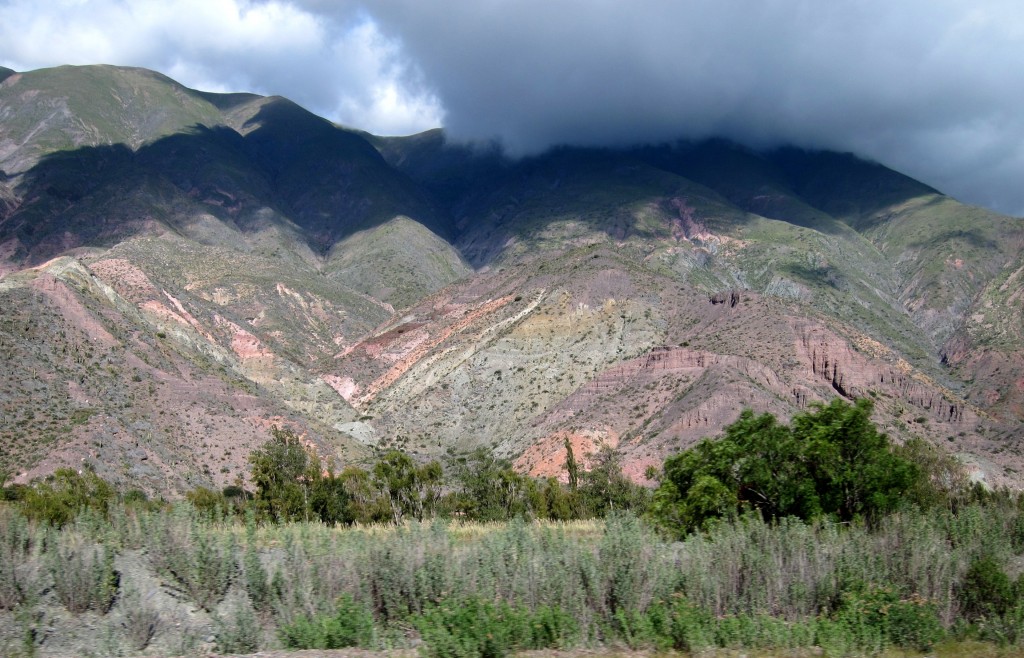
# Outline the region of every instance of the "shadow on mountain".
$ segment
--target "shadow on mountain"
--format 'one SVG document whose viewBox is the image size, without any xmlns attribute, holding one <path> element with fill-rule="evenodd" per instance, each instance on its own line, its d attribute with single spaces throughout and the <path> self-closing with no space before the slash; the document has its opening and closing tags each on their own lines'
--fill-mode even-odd
<svg viewBox="0 0 1024 658">
<path fill-rule="evenodd" d="M 852 154 L 820 151 L 810 151 L 793 148 L 780 148 L 765 156 L 777 166 L 794 192 L 811 205 L 847 223 L 857 230 L 862 231 L 885 219 L 877 215 L 882 210 L 922 196 L 942 194 L 935 189 L 880 164 L 863 160 Z"/>
<path fill-rule="evenodd" d="M 460 247 L 475 266 L 487 265 L 502 253 L 506 242 L 551 244 L 552 227 L 560 222 L 574 223 L 592 232 L 603 232 L 613 239 L 678 239 L 678 222 L 701 231 L 728 230 L 749 222 L 751 213 L 835 236 L 866 228 L 881 209 L 936 191 L 884 167 L 849 155 L 784 149 L 761 153 L 721 139 L 618 149 L 563 147 L 532 157 L 515 160 L 501 156 L 500 150 L 448 143 L 440 130 L 404 138 L 375 138 L 375 143 L 390 163 L 424 186 L 454 220 Z M 661 225 L 640 218 L 651 214 L 661 216 Z"/>
<path fill-rule="evenodd" d="M 242 94 L 219 98 L 222 108 L 258 107 L 238 131 L 222 126 L 210 128 L 201 124 L 133 150 L 118 144 L 51 153 L 18 180 L 7 182 L 0 214 L 0 242 L 16 236 L 21 246 L 17 259 L 34 264 L 76 247 L 107 247 L 134 235 L 173 231 L 201 241 L 228 242 L 275 225 L 296 236 L 324 258 L 340 240 L 403 216 L 409 217 L 461 250 L 474 267 L 490 264 L 511 244 L 555 249 L 599 232 L 614 240 L 679 240 L 682 232 L 726 232 L 758 215 L 832 234 L 868 228 L 883 208 L 936 191 L 884 167 L 848 155 L 785 149 L 763 154 L 720 140 L 626 149 L 557 148 L 538 156 L 511 161 L 497 149 L 449 145 L 439 130 L 406 138 L 378 138 L 343 129 L 283 98 L 263 99 Z"/>
<path fill-rule="evenodd" d="M 86 147 L 49 154 L 19 179 L 13 191 L 18 200 L 0 219 L 0 242 L 16 236 L 22 246 L 19 258 L 33 265 L 75 247 L 107 247 L 135 235 L 172 231 L 200 239 L 191 229 L 198 224 L 221 223 L 214 234 L 229 237 L 233 230 L 244 233 L 259 230 L 275 222 L 300 235 L 316 253 L 326 254 L 333 244 L 354 233 L 404 215 L 421 222 L 440 235 L 450 239 L 450 232 L 426 196 L 408 177 L 389 166 L 371 145 L 358 135 L 342 130 L 283 99 L 268 101 L 250 121 L 245 136 L 227 127 L 193 126 L 191 130 L 154 141 L 134 151 L 122 144 Z"/>
<path fill-rule="evenodd" d="M 862 160 L 851 154 L 807 150 L 785 147 L 766 152 L 759 152 L 725 140 L 713 139 L 700 142 L 684 142 L 639 150 L 638 156 L 650 163 L 698 182 L 714 190 L 740 208 L 759 215 L 834 235 L 844 231 L 843 223 L 861 232 L 873 221 L 880 210 L 926 194 L 937 194 L 935 190 L 879 164 Z"/>
</svg>

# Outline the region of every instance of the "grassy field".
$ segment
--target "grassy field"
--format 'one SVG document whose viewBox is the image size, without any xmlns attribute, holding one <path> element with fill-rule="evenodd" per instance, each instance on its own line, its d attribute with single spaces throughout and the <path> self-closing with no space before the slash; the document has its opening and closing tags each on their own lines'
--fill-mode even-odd
<svg viewBox="0 0 1024 658">
<path fill-rule="evenodd" d="M 973 505 L 955 512 L 896 514 L 873 527 L 792 521 L 769 525 L 753 515 L 677 542 L 665 541 L 634 516 L 614 516 L 604 521 L 473 524 L 441 521 L 341 529 L 318 524 L 266 525 L 204 518 L 188 505 L 152 510 L 118 506 L 107 518 L 86 514 L 61 529 L 28 523 L 14 507 L 0 508 L 0 645 L 3 655 L 187 655 L 349 647 L 432 656 L 498 656 L 522 652 L 544 655 L 651 655 L 682 652 L 718 655 L 1016 655 L 1024 636 L 1024 611 L 1013 583 L 1024 552 L 1024 519 L 1012 504 Z M 996 605 L 976 598 L 1004 585 L 1012 599 Z M 988 560 L 994 567 L 977 583 L 977 563 Z"/>
</svg>

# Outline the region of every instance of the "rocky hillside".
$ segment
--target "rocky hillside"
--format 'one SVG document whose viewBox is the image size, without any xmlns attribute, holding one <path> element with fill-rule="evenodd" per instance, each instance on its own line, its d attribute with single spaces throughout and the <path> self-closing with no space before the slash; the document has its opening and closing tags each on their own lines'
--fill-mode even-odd
<svg viewBox="0 0 1024 658">
<path fill-rule="evenodd" d="M 1022 486 L 1021 422 L 1024 417 L 1024 340 L 1021 315 L 1024 222 L 965 205 L 887 168 L 846 155 L 783 149 L 761 154 L 720 140 L 619 150 L 563 149 L 513 162 L 492 148 L 449 144 L 439 130 L 405 138 L 380 138 L 335 126 L 282 98 L 196 92 L 150 71 L 109 67 L 62 67 L 0 76 L 0 354 L 0 467 L 22 481 L 65 464 L 91 463 L 116 483 L 174 494 L 200 484 L 223 486 L 245 476 L 247 454 L 277 423 L 303 432 L 322 454 L 347 464 L 394 445 L 423 458 L 487 446 L 534 474 L 559 474 L 568 437 L 580 455 L 611 445 L 636 479 L 667 455 L 718 431 L 747 407 L 787 416 L 815 401 L 868 396 L 876 401 L 876 420 L 897 440 L 918 434 L 959 454 L 990 482 Z"/>
</svg>

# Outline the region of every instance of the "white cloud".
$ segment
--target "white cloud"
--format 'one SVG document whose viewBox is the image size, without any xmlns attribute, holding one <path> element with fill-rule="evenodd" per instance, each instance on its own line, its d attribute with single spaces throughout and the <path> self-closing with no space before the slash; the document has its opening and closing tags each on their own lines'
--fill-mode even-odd
<svg viewBox="0 0 1024 658">
<path fill-rule="evenodd" d="M 54 65 L 101 63 L 141 66 L 161 71 L 188 86 L 213 91 L 249 91 L 287 96 L 319 114 L 372 132 L 406 134 L 438 126 L 442 115 L 440 103 L 423 85 L 416 71 L 402 56 L 394 42 L 382 35 L 368 15 L 352 10 L 327 16 L 288 2 L 241 0 L 136 0 L 63 0 L 44 4 L 29 0 L 0 0 L 0 63 L 20 71 Z"/>
</svg>

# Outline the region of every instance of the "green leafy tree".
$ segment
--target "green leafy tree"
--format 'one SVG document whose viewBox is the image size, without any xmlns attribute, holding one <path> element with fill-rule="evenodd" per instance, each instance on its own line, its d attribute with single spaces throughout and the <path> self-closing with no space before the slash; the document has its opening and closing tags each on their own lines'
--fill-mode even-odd
<svg viewBox="0 0 1024 658">
<path fill-rule="evenodd" d="M 923 508 L 944 507 L 954 512 L 971 501 L 972 493 L 972 484 L 967 470 L 959 459 L 936 446 L 918 437 L 912 437 L 896 450 L 897 454 L 917 465 L 921 470 L 921 476 L 913 488 L 908 491 L 908 496 L 913 503 Z"/>
<path fill-rule="evenodd" d="M 663 526 L 680 534 L 708 527 L 718 519 L 736 515 L 752 508 L 768 519 L 790 516 L 809 519 L 827 514 L 845 522 L 857 518 L 869 519 L 896 509 L 920 483 L 923 471 L 913 462 L 897 453 L 884 434 L 879 433 L 871 421 L 872 403 L 861 399 L 853 405 L 838 399 L 826 405 L 817 405 L 813 411 L 795 416 L 790 426 L 782 425 L 770 414 L 755 415 L 747 409 L 719 440 L 705 439 L 689 450 L 667 459 L 651 507 L 651 515 Z"/>
<path fill-rule="evenodd" d="M 904 501 L 908 491 L 918 485 L 922 473 L 917 465 L 897 454 L 886 435 L 878 431 L 871 420 L 872 404 L 868 399 L 858 400 L 853 406 L 838 399 L 827 405 L 819 406 L 815 413 L 795 415 L 792 422 L 792 433 L 801 449 L 804 464 L 812 478 L 822 511 L 845 521 L 858 517 L 871 517 L 894 510 Z"/>
<path fill-rule="evenodd" d="M 393 519 L 390 504 L 380 492 L 374 481 L 373 474 L 362 468 L 350 465 L 344 468 L 337 476 L 344 488 L 349 502 L 349 508 L 355 522 L 366 524 L 383 523 Z"/>
<path fill-rule="evenodd" d="M 618 454 L 611 447 L 605 446 L 590 458 L 590 469 L 580 475 L 579 493 L 584 516 L 603 517 L 612 512 L 629 510 L 640 514 L 646 506 L 649 496 L 648 490 L 634 483 L 623 474 Z"/>
<path fill-rule="evenodd" d="M 373 476 L 379 490 L 390 506 L 392 519 L 396 524 L 400 524 L 407 516 L 420 520 L 432 516 L 439 498 L 443 481 L 443 472 L 439 462 L 433 461 L 423 465 L 417 465 L 409 455 L 397 450 L 391 450 L 374 466 Z"/>
<path fill-rule="evenodd" d="M 344 481 L 335 475 L 333 468 L 329 466 L 326 472 L 312 474 L 309 495 L 309 506 L 314 515 L 326 524 L 351 524 L 355 519 L 353 511 L 350 506 L 350 501 Z M 319 467 L 319 460 L 313 459 L 314 467 Z"/>
<path fill-rule="evenodd" d="M 535 513 L 538 517 L 561 521 L 575 519 L 573 508 L 573 495 L 554 477 L 548 477 L 538 489 L 537 501 L 534 505 Z"/>
<path fill-rule="evenodd" d="M 527 515 L 531 512 L 529 479 L 515 472 L 507 460 L 498 459 L 487 449 L 479 448 L 467 457 L 457 460 L 453 469 L 455 489 L 450 496 L 452 511 L 474 520 L 485 521 L 507 520 Z"/>
<path fill-rule="evenodd" d="M 348 509 L 348 497 L 344 484 L 329 470 L 326 474 L 319 458 L 315 453 L 307 449 L 293 432 L 274 427 L 270 441 L 250 454 L 249 460 L 252 467 L 251 476 L 256 489 L 255 506 L 261 514 L 278 521 L 306 521 L 318 519 L 328 523 L 351 523 L 352 517 Z"/>
<path fill-rule="evenodd" d="M 579 483 L 579 467 L 575 457 L 573 448 L 569 437 L 565 437 L 564 444 L 566 452 L 566 459 L 565 466 L 568 477 L 569 488 L 573 493 L 577 490 Z"/>
</svg>

